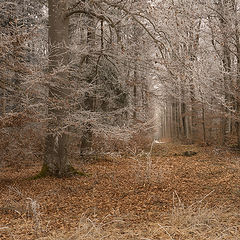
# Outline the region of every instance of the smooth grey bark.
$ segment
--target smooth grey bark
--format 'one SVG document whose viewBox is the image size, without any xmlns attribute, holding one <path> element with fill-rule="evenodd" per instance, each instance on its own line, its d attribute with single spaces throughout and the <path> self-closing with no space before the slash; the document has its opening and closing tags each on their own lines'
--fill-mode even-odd
<svg viewBox="0 0 240 240">
<path fill-rule="evenodd" d="M 61 73 L 52 78 L 49 84 L 48 107 L 48 114 L 51 118 L 48 123 L 48 129 L 45 144 L 45 156 L 42 170 L 42 174 L 47 175 L 51 175 L 59 177 L 67 176 L 73 173 L 73 169 L 70 164 L 67 154 L 68 144 L 68 135 L 62 131 L 58 132 L 54 131 L 55 128 L 61 129 L 66 112 L 66 109 L 62 108 L 58 109 L 52 106 L 52 102 L 56 100 L 63 103 L 66 99 L 67 93 L 64 87 L 61 83 L 68 80 L 68 77 L 66 73 Z M 60 1 L 48 0 L 49 16 L 49 29 L 48 33 L 49 53 L 49 71 L 50 75 L 59 65 L 67 65 L 69 60 L 67 51 L 69 27 L 69 19 L 64 16 L 64 15 L 67 10 L 67 6 L 66 1 L 62 0 Z"/>
</svg>

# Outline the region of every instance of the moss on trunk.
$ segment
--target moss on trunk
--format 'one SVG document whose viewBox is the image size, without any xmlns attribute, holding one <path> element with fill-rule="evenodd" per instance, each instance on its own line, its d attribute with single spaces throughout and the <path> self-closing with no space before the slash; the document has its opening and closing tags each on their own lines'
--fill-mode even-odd
<svg viewBox="0 0 240 240">
<path fill-rule="evenodd" d="M 83 172 L 79 171 L 72 166 L 69 166 L 67 170 L 63 173 L 59 174 L 61 173 L 54 172 L 54 173 L 50 171 L 49 167 L 44 163 L 42 166 L 41 170 L 38 174 L 33 177 L 33 179 L 38 179 L 50 176 L 51 177 L 60 177 L 58 178 L 66 177 L 77 176 L 75 175 L 82 176 L 86 176 L 87 174 Z"/>
</svg>

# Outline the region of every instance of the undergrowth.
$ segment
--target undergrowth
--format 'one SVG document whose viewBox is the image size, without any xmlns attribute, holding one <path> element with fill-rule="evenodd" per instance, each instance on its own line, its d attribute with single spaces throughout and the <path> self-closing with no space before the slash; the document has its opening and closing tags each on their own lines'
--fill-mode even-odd
<svg viewBox="0 0 240 240">
<path fill-rule="evenodd" d="M 91 219 L 83 215 L 79 222 L 79 225 L 75 232 L 64 234 L 57 234 L 40 239 L 43 240 L 99 240 L 105 239 L 114 240 L 158 240 L 162 239 L 167 240 L 239 240 L 240 224 L 239 217 L 239 213 L 235 213 L 224 207 L 209 207 L 207 203 L 203 203 L 204 198 L 197 202 L 189 206 L 185 206 L 181 201 L 176 192 L 173 193 L 173 204 L 172 211 L 164 214 L 161 222 L 147 223 L 138 226 L 136 225 L 129 226 L 125 223 L 128 221 L 118 217 L 109 221 L 105 219 L 101 222 L 95 219 Z"/>
</svg>

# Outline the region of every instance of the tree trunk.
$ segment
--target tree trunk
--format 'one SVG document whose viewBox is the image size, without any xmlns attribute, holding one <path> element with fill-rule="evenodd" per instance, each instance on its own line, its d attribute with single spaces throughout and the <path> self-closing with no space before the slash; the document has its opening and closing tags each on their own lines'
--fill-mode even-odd
<svg viewBox="0 0 240 240">
<path fill-rule="evenodd" d="M 45 156 L 42 170 L 40 174 L 45 175 L 50 175 L 60 177 L 67 176 L 73 173 L 73 169 L 68 159 L 67 152 L 69 140 L 67 134 L 62 131 L 63 121 L 66 115 L 66 111 L 64 108 L 54 107 L 53 103 L 57 101 L 61 103 L 62 106 L 66 99 L 67 94 L 66 89 L 62 84 L 67 82 L 68 78 L 67 73 L 60 73 L 52 77 L 49 88 L 48 116 L 52 119 L 48 123 L 47 135 L 45 143 Z M 66 65 L 69 61 L 67 52 L 69 19 L 64 16 L 67 9 L 66 1 L 62 1 L 48 0 L 49 14 L 49 30 L 48 34 L 49 50 L 49 74 L 53 73 L 56 68 L 60 65 Z"/>
<path fill-rule="evenodd" d="M 182 119 L 183 131 L 183 135 L 185 139 L 188 139 L 189 135 L 188 137 L 188 130 L 187 119 L 186 112 L 187 114 L 186 108 L 186 104 L 187 103 L 183 102 L 181 104 L 181 113 Z"/>
<path fill-rule="evenodd" d="M 206 132 L 205 117 L 205 110 L 203 102 L 202 103 L 202 121 L 203 135 L 203 142 L 205 145 L 206 141 Z"/>
<path fill-rule="evenodd" d="M 237 85 L 235 95 L 236 115 L 237 113 L 236 119 L 236 123 L 235 123 L 237 135 L 237 144 L 239 149 L 240 147 L 240 100 L 239 96 L 240 88 L 240 45 L 239 28 L 239 23 L 237 17 L 237 7 L 235 10 L 235 36 L 236 46 L 237 70 Z"/>
<path fill-rule="evenodd" d="M 193 80 L 191 80 L 190 87 L 191 109 L 191 139 L 192 143 L 195 143 L 197 139 L 197 118 L 196 101 L 195 96 L 194 85 Z"/>
<path fill-rule="evenodd" d="M 2 91 L 3 91 L 2 102 L 2 116 L 4 117 L 6 113 L 6 92 L 5 85 L 4 83 L 4 87 Z"/>
<path fill-rule="evenodd" d="M 82 133 L 80 148 L 80 153 L 82 156 L 87 154 L 91 151 L 93 138 L 93 132 L 91 123 L 87 123 Z M 87 56 L 86 60 L 87 66 L 88 64 L 91 68 L 91 61 L 93 57 L 91 55 L 91 51 L 93 51 L 95 47 L 95 19 L 89 15 L 88 19 L 87 38 L 87 42 L 89 49 L 89 56 Z M 92 95 L 87 93 L 85 96 L 84 106 L 85 104 L 85 110 L 90 111 L 95 111 L 95 107 L 96 95 Z M 101 20 L 101 50 L 103 47 L 103 25 Z M 90 76 L 88 80 L 88 83 L 92 83 L 92 79 Z"/>
</svg>

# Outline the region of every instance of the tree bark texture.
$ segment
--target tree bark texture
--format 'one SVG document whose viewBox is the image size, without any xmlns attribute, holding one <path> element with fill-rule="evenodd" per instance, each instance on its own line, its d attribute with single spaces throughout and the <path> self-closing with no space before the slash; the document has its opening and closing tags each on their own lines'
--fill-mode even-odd
<svg viewBox="0 0 240 240">
<path fill-rule="evenodd" d="M 69 175 L 73 169 L 70 164 L 67 156 L 68 140 L 68 135 L 61 130 L 64 118 L 66 115 L 66 109 L 62 108 L 54 108 L 51 102 L 58 101 L 62 103 L 66 100 L 67 93 L 64 87 L 60 83 L 69 81 L 66 73 L 59 73 L 50 80 L 49 87 L 49 92 L 48 115 L 51 119 L 48 123 L 48 128 L 46 140 L 45 155 L 43 169 L 45 175 L 51 175 L 61 177 Z M 64 66 L 69 62 L 67 50 L 69 29 L 69 19 L 64 16 L 67 9 L 66 1 L 62 0 L 60 1 L 48 0 L 49 14 L 49 30 L 48 34 L 49 52 L 49 73 L 51 74 L 60 65 Z"/>
</svg>

